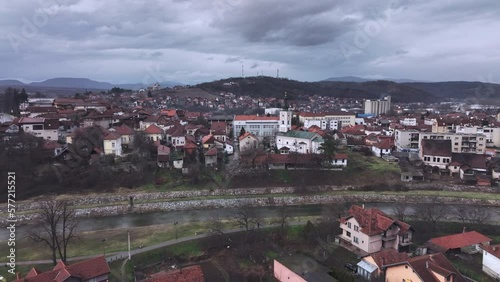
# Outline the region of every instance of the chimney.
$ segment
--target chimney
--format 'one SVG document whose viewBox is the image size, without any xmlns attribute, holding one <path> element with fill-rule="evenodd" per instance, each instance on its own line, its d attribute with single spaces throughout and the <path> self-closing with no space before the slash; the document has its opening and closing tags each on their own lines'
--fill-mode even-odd
<svg viewBox="0 0 500 282">
<path fill-rule="evenodd" d="M 363 202 L 362 207 L 364 210 L 365 208 L 365 204 Z"/>
<path fill-rule="evenodd" d="M 497 249 L 497 248 L 498 247 L 494 246 L 492 248 L 495 253 Z"/>
<path fill-rule="evenodd" d="M 466 231 L 466 227 L 463 227 L 463 233 L 467 232 Z"/>
<path fill-rule="evenodd" d="M 428 262 L 427 260 L 426 263 L 426 269 L 429 267 Z"/>
</svg>

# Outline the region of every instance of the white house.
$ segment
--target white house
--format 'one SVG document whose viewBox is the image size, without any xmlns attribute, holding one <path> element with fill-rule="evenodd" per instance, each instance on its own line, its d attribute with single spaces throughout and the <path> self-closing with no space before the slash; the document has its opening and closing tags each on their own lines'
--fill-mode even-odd
<svg viewBox="0 0 500 282">
<path fill-rule="evenodd" d="M 106 155 L 113 154 L 117 156 L 121 156 L 122 154 L 122 141 L 121 136 L 119 133 L 115 132 L 110 132 L 105 136 L 103 140 L 104 154 Z"/>
<path fill-rule="evenodd" d="M 122 145 L 131 145 L 133 141 L 133 137 L 135 133 L 135 131 L 127 125 L 124 124 L 118 127 L 109 129 L 110 131 L 114 131 L 120 134 L 121 136 Z"/>
<path fill-rule="evenodd" d="M 483 264 L 482 270 L 487 274 L 493 278 L 499 280 L 500 278 L 500 244 L 495 245 L 481 245 L 482 251 L 483 249 L 482 256 L 482 266 Z"/>
<path fill-rule="evenodd" d="M 333 158 L 331 164 L 336 167 L 347 167 L 348 155 L 346 154 L 336 154 Z"/>
<path fill-rule="evenodd" d="M 18 124 L 23 131 L 44 139 L 47 140 L 57 141 L 59 136 L 59 125 L 60 125 L 58 120 L 51 120 L 43 118 L 30 118 L 24 117 L 19 120 Z"/>
<path fill-rule="evenodd" d="M 151 141 L 156 141 L 163 140 L 163 131 L 161 128 L 154 124 L 153 124 L 149 126 L 144 130 L 144 134 L 145 134 L 147 139 Z"/>
<path fill-rule="evenodd" d="M 258 140 L 256 136 L 248 132 L 246 132 L 246 133 L 239 137 L 239 148 L 240 152 L 246 151 L 249 150 L 256 149 L 258 145 Z"/>
<path fill-rule="evenodd" d="M 378 252 L 384 249 L 395 249 L 399 251 L 406 250 L 412 244 L 413 228 L 408 224 L 398 220 L 393 219 L 378 209 L 374 208 L 366 209 L 362 207 L 354 205 L 348 211 L 349 215 L 345 217 L 340 218 L 340 226 L 342 230 L 341 234 L 337 236 L 343 243 L 351 244 L 367 254 Z"/>
<path fill-rule="evenodd" d="M 297 131 L 293 131 L 283 132 L 278 132 L 276 135 L 276 147 L 280 150 L 285 147 L 291 152 L 295 152 L 305 154 L 312 153 L 317 154 L 321 154 L 320 146 L 324 141 L 322 137 L 318 134 L 313 132 L 301 131 Z"/>
<path fill-rule="evenodd" d="M 452 158 L 451 144 L 451 140 L 441 140 L 421 139 L 420 148 L 420 157 L 423 161 L 425 165 L 433 167 L 437 167 L 440 169 L 446 169 L 451 162 Z"/>
<path fill-rule="evenodd" d="M 384 155 L 390 155 L 392 151 L 392 149 L 391 140 L 386 138 L 384 139 L 383 139 L 378 142 L 371 147 L 373 154 L 378 157 L 382 157 Z"/>
<path fill-rule="evenodd" d="M 227 139 L 224 145 L 224 149 L 227 154 L 230 155 L 234 153 L 234 146 L 232 142 L 228 139 L 228 141 Z"/>
</svg>

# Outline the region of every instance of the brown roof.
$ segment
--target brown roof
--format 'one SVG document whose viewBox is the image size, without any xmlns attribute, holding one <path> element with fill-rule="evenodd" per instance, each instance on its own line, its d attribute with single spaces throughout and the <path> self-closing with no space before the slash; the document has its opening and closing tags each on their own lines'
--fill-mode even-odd
<svg viewBox="0 0 500 282">
<path fill-rule="evenodd" d="M 387 249 L 371 254 L 371 256 L 379 268 L 382 268 L 383 266 L 397 263 L 405 261 L 409 258 L 407 253 L 406 252 L 400 253 L 396 250 L 394 249 Z"/>
<path fill-rule="evenodd" d="M 239 141 L 241 141 L 246 138 L 249 137 L 253 137 L 251 138 L 257 139 L 257 137 L 251 133 L 250 132 L 246 132 L 241 136 L 239 137 Z"/>
<path fill-rule="evenodd" d="M 224 133 L 227 128 L 227 123 L 225 122 L 212 122 L 212 124 L 210 126 L 210 130 L 219 131 L 224 131 Z"/>
<path fill-rule="evenodd" d="M 104 140 L 116 140 L 120 138 L 121 138 L 121 134 L 120 134 L 117 132 L 109 132 L 104 138 Z"/>
<path fill-rule="evenodd" d="M 500 259 L 500 244 L 494 245 L 484 245 L 484 244 L 480 246 L 481 248 L 491 254 Z"/>
<path fill-rule="evenodd" d="M 452 156 L 452 161 L 455 162 L 459 163 L 463 165 L 467 165 L 474 169 L 483 169 L 483 170 L 487 168 L 487 156 L 483 155 L 466 153 L 453 153 Z"/>
<path fill-rule="evenodd" d="M 163 132 L 163 130 L 157 126 L 153 124 L 152 123 L 149 127 L 144 130 L 144 133 L 147 134 L 162 134 Z"/>
<path fill-rule="evenodd" d="M 187 267 L 169 272 L 161 272 L 153 275 L 149 278 L 142 281 L 144 282 L 166 282 L 164 281 L 173 282 L 204 282 L 205 280 L 202 270 L 201 266 L 197 265 Z"/>
<path fill-rule="evenodd" d="M 83 281 L 87 280 L 110 273 L 110 269 L 106 261 L 104 256 L 101 256 L 69 265 L 66 265 L 60 261 L 51 271 L 40 273 L 36 270 L 31 270 L 26 277 L 15 281 L 17 282 L 61 282 L 70 277 L 77 277 Z"/>
<path fill-rule="evenodd" d="M 425 155 L 431 156 L 450 157 L 452 156 L 452 149 L 451 140 L 440 140 L 422 139 L 421 144 L 422 154 Z"/>
<path fill-rule="evenodd" d="M 216 156 L 217 154 L 217 149 L 218 148 L 214 147 L 210 149 L 206 152 L 205 153 L 204 155 L 207 156 Z"/>
<path fill-rule="evenodd" d="M 122 135 L 132 135 L 136 132 L 133 129 L 128 126 L 124 124 L 123 124 L 120 126 L 115 128 L 116 132 L 117 132 Z"/>
<path fill-rule="evenodd" d="M 349 216 L 341 218 L 339 222 L 344 223 L 353 216 L 361 228 L 359 231 L 369 236 L 380 234 L 387 230 L 394 224 L 399 226 L 400 228 L 399 234 L 401 235 L 406 233 L 411 227 L 407 224 L 401 221 L 393 219 L 383 212 L 378 209 L 374 208 L 365 209 L 357 205 L 353 205 L 349 210 Z"/>
<path fill-rule="evenodd" d="M 442 253 L 436 253 L 434 254 L 420 256 L 409 259 L 405 262 L 410 265 L 415 272 L 423 281 L 428 282 L 439 281 L 433 273 L 434 272 L 438 273 L 446 277 L 453 275 L 454 277 L 453 282 L 468 282 L 459 272 Z"/>
<path fill-rule="evenodd" d="M 451 249 L 456 249 L 473 245 L 478 244 L 484 243 L 492 241 L 492 239 L 475 231 L 467 232 L 445 236 L 430 239 L 428 242 L 433 246 L 437 247 L 438 251 L 447 251 Z"/>
</svg>

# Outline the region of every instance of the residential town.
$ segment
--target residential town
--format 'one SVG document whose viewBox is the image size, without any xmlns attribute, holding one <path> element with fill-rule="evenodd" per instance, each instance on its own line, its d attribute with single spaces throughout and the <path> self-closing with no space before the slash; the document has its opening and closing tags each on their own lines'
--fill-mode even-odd
<svg viewBox="0 0 500 282">
<path fill-rule="evenodd" d="M 18 116 L 2 113 L 0 131 L 4 156 L 25 166 L 20 157 L 27 156 L 36 178 L 29 183 L 38 183 L 55 172 L 61 185 L 73 180 L 75 171 L 87 168 L 87 173 L 78 172 L 80 181 L 93 176 L 92 167 L 107 177 L 132 177 L 154 172 L 155 187 L 167 187 L 176 171 L 196 189 L 203 189 L 202 181 L 214 181 L 219 189 L 228 184 L 213 179 L 250 175 L 259 178 L 268 173 L 281 171 L 294 175 L 317 172 L 334 184 L 338 175 L 352 175 L 361 163 L 373 162 L 399 175 L 395 185 L 454 185 L 465 191 L 496 191 L 500 180 L 500 164 L 497 154 L 500 149 L 500 107 L 488 106 L 471 107 L 464 103 L 416 104 L 393 103 L 389 94 L 377 100 L 358 100 L 311 96 L 301 99 L 290 99 L 286 92 L 279 98 L 253 98 L 223 92 L 211 98 L 189 97 L 189 88 L 179 87 L 186 92 L 182 99 L 168 94 L 171 89 L 156 84 L 146 90 L 94 94 L 90 92 L 78 97 L 34 98 L 30 92 L 27 99 L 19 103 Z M 406 206 L 400 214 L 396 203 L 391 216 L 376 207 L 366 208 L 364 202 L 351 199 L 330 204 L 343 207 L 337 218 L 329 216 L 326 224 L 338 226 L 325 235 L 329 244 L 335 247 L 332 256 L 337 252 L 351 253 L 353 257 L 337 263 L 334 270 L 312 254 L 288 247 L 282 233 L 278 232 L 283 241 L 278 256 L 267 256 L 266 264 L 273 268 L 267 273 L 279 281 L 485 281 L 485 277 L 499 280 L 500 258 L 498 236 L 494 239 L 473 230 L 433 237 L 423 237 L 438 233 L 440 221 L 453 217 L 473 228 L 487 223 L 491 214 L 475 206 L 463 211 L 435 210 L 438 205 L 434 198 L 421 204 L 431 214 L 427 217 L 419 213 L 419 205 L 415 206 L 413 216 Z M 117 257 L 101 256 L 73 264 L 53 255 L 54 267 L 44 272 L 34 268 L 25 273 L 17 273 L 16 281 L 40 281 L 54 277 L 81 277 L 82 281 L 114 281 L 109 265 Z M 136 275 L 142 281 L 214 281 L 219 278 L 201 264 L 186 264 L 171 271 Z M 265 222 L 247 213 L 245 219 L 245 244 L 262 244 L 259 229 Z M 125 178 L 118 184 L 135 190 L 152 181 L 144 178 Z M 472 257 L 482 266 L 471 272 L 454 258 Z M 405 217 L 422 222 L 432 222 L 432 228 L 420 235 L 421 230 L 404 221 Z M 233 220 L 226 217 L 220 221 L 214 235 L 224 245 L 224 226 Z M 92 186 L 83 182 L 82 186 L 70 186 L 62 193 L 72 193 Z M 368 187 L 376 178 L 367 178 L 361 187 Z M 134 196 L 130 196 L 128 211 L 133 212 Z M 291 223 L 287 214 L 282 219 L 282 227 Z M 308 225 L 315 225 L 308 219 L 303 233 L 306 239 Z M 225 109 L 240 108 L 235 114 L 228 114 Z M 32 190 L 30 195 L 42 195 L 43 190 Z M 312 193 L 304 183 L 302 193 Z M 314 263 L 315 267 L 307 267 L 305 261 Z M 191 106 L 204 106 L 194 112 Z M 53 170 L 46 171 L 45 165 L 53 166 Z M 309 179 L 310 185 L 319 179 Z M 418 244 L 412 239 L 419 235 Z"/>
</svg>

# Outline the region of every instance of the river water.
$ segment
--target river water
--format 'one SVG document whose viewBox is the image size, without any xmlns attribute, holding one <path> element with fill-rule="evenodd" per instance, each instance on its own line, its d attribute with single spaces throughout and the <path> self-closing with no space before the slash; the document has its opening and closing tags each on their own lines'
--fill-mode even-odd
<svg viewBox="0 0 500 282">
<path fill-rule="evenodd" d="M 177 221 L 179 224 L 195 222 L 205 222 L 214 217 L 218 216 L 223 217 L 229 215 L 234 209 L 224 208 L 226 209 L 195 210 L 187 211 L 177 211 L 139 214 L 129 214 L 114 216 L 91 218 L 80 218 L 80 222 L 78 226 L 78 231 L 96 231 L 108 229 L 118 229 L 140 227 L 164 224 L 173 224 Z M 290 206 L 289 211 L 290 217 L 299 218 L 303 216 L 321 216 L 324 205 L 304 205 L 300 206 Z M 279 207 L 254 207 L 254 212 L 263 218 L 268 217 L 278 217 Z M 388 214 L 392 214 L 393 203 L 366 203 L 365 208 L 376 207 Z M 30 224 L 16 227 L 16 237 L 21 238 L 26 236 L 34 229 L 34 225 Z M 491 223 L 500 225 L 500 207 L 486 207 L 491 214 L 490 221 Z M 1 241 L 5 240 L 9 234 L 7 229 L 4 228 L 0 230 Z M 412 213 L 414 205 L 409 204 L 407 212 Z"/>
</svg>

